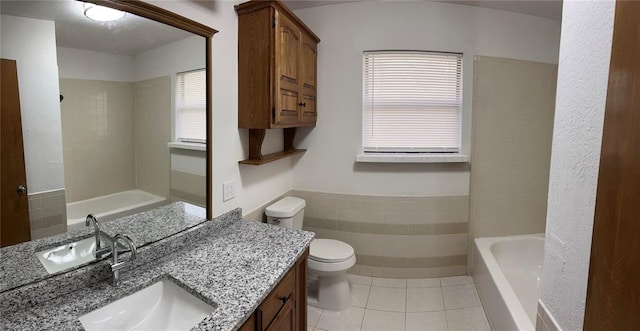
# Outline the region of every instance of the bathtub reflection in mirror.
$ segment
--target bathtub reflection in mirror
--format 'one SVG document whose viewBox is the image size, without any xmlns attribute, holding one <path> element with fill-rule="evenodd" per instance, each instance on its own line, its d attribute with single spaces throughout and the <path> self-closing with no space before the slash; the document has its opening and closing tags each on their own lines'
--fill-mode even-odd
<svg viewBox="0 0 640 331">
<path fill-rule="evenodd" d="M 102 223 L 181 200 L 206 209 L 208 203 L 206 188 L 206 124 L 207 120 L 206 77 L 207 58 L 205 37 L 128 13 L 120 21 L 98 22 L 85 17 L 85 3 L 72 0 L 59 1 L 2 1 L 0 5 L 1 15 L 1 58 L 15 60 L 17 67 L 28 200 L 29 239 L 34 240 L 85 228 L 85 216 L 92 213 Z"/>
</svg>

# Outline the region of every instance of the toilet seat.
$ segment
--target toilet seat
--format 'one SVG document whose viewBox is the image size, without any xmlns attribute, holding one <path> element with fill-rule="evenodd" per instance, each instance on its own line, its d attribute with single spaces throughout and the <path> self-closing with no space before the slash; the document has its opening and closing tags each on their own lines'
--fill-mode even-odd
<svg viewBox="0 0 640 331">
<path fill-rule="evenodd" d="M 314 239 L 310 245 L 310 251 L 308 261 L 308 267 L 313 270 L 320 272 L 330 273 L 337 272 L 344 272 L 356 264 L 356 259 L 353 248 L 349 245 L 341 241 L 329 239 Z"/>
<path fill-rule="evenodd" d="M 354 249 L 349 245 L 341 241 L 329 239 L 313 239 L 310 245 L 310 249 L 309 258 L 318 262 L 331 263 L 337 263 L 346 261 L 354 256 Z"/>
</svg>

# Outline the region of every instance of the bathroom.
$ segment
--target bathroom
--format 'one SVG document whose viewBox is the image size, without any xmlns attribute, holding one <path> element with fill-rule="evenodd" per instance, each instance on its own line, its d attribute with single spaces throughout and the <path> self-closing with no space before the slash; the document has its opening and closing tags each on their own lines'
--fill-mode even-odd
<svg viewBox="0 0 640 331">
<path fill-rule="evenodd" d="M 260 166 L 237 164 L 247 157 L 250 143 L 247 129 L 238 129 L 238 17 L 233 7 L 240 1 L 184 2 L 155 2 L 156 5 L 219 30 L 211 40 L 211 150 L 209 203 L 214 218 L 241 208 L 243 219 L 266 221 L 265 209 L 287 195 L 305 199 L 304 229 L 315 232 L 317 237 L 339 240 L 353 247 L 358 261 L 349 272 L 356 305 L 343 312 L 308 308 L 307 319 L 308 330 L 371 329 L 397 330 L 474 329 L 490 326 L 473 284 L 473 238 L 546 233 L 540 304 L 535 313 L 558 323 L 540 322 L 549 329 L 581 330 L 584 316 L 590 251 L 610 53 L 615 6 L 611 1 L 588 3 L 565 1 L 562 16 L 543 17 L 502 10 L 438 2 L 369 2 L 337 3 L 314 7 L 294 2 L 284 2 L 321 40 L 318 46 L 318 117 L 316 127 L 298 129 L 295 146 L 307 152 Z M 398 49 L 462 53 L 462 103 L 460 121 L 459 154 L 448 160 L 432 156 L 402 164 L 356 160 L 362 153 L 362 51 Z M 267 130 L 262 150 L 265 154 L 282 150 L 283 130 Z M 447 309 L 447 297 L 434 303 L 426 293 L 447 293 L 470 302 Z M 512 74 L 518 78 L 536 76 L 534 91 L 508 75 Z M 499 99 L 483 98 L 498 88 Z M 574 81 L 585 85 L 579 89 L 570 88 Z M 482 107 L 499 111 L 479 114 Z M 562 135 L 564 130 L 580 134 Z M 62 106 L 71 99 L 66 94 Z M 545 109 L 535 113 L 526 109 Z M 571 168 L 577 162 L 582 169 Z"/>
</svg>

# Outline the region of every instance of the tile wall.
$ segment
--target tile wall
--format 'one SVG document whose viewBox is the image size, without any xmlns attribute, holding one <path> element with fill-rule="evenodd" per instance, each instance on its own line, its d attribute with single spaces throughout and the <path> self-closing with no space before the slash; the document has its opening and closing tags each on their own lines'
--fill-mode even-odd
<svg viewBox="0 0 640 331">
<path fill-rule="evenodd" d="M 420 278 L 462 275 L 466 273 L 468 238 L 469 196 L 416 197 L 352 195 L 293 190 L 289 195 L 303 198 L 306 202 L 304 229 L 315 232 L 318 238 L 326 238 L 339 240 L 349 243 L 356 251 L 357 263 L 349 273 L 369 276 L 399 278 Z"/>
<path fill-rule="evenodd" d="M 134 136 L 134 92 L 132 83 L 74 79 L 60 79 L 60 92 L 65 98 L 61 104 L 62 122 L 63 155 L 66 195 L 67 202 L 73 202 L 135 188 L 134 160 L 135 155 Z"/>
<path fill-rule="evenodd" d="M 170 195 L 172 200 L 188 202 L 199 206 L 206 207 L 206 176 L 202 176 L 175 170 L 171 170 L 170 183 Z"/>
<path fill-rule="evenodd" d="M 562 330 L 558 324 L 549 312 L 541 301 L 538 301 L 538 308 L 536 316 L 536 324 L 535 322 L 536 331 L 560 331 Z"/>
<path fill-rule="evenodd" d="M 69 202 L 73 202 L 136 188 L 158 195 L 166 197 L 170 195 L 170 153 L 166 143 L 171 142 L 171 78 L 166 76 L 133 83 L 77 79 L 60 79 L 60 90 L 65 99 L 61 104 L 63 135 L 63 153 L 65 177 L 66 195 Z"/>
<path fill-rule="evenodd" d="M 31 238 L 33 240 L 67 232 L 67 227 L 65 189 L 31 194 L 28 195 Z"/>
<path fill-rule="evenodd" d="M 557 65 L 525 61 L 479 56 L 474 58 L 474 78 L 470 194 L 470 238 L 537 233 L 544 232 L 545 228 L 552 137 L 554 118 Z"/>
<path fill-rule="evenodd" d="M 165 76 L 134 83 L 135 137 L 135 179 L 137 188 L 164 197 L 168 197 L 170 193 L 170 151 L 167 145 L 171 140 L 171 80 L 169 76 Z"/>
<path fill-rule="evenodd" d="M 206 205 L 206 152 L 197 150 L 191 150 L 180 148 L 171 148 L 170 151 L 170 197 L 172 201 L 182 201 L 205 207 Z"/>
</svg>

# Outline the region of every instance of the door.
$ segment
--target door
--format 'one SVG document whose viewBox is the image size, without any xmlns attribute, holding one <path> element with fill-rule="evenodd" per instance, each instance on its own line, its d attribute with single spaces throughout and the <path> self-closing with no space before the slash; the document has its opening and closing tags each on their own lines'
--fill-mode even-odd
<svg viewBox="0 0 640 331">
<path fill-rule="evenodd" d="M 301 74 L 300 85 L 300 90 L 302 95 L 301 99 L 302 103 L 301 108 L 301 123 L 306 124 L 315 125 L 317 116 L 316 109 L 316 97 L 317 93 L 316 89 L 317 83 L 317 45 L 315 41 L 304 33 L 301 38 L 301 53 L 300 70 Z"/>
<path fill-rule="evenodd" d="M 276 52 L 275 56 L 276 68 L 275 67 L 276 77 L 275 100 L 276 102 L 273 123 L 280 127 L 299 123 L 298 111 L 299 95 L 299 70 L 298 63 L 300 56 L 300 31 L 296 25 L 285 16 L 276 11 L 276 34 L 275 38 Z"/>
<path fill-rule="evenodd" d="M 26 177 L 24 157 L 17 69 L 16 60 L 1 59 L 0 75 L 1 73 L 0 112 L 0 148 L 1 152 L 0 173 L 0 248 L 30 240 L 30 227 L 28 209 L 28 199 L 26 189 Z"/>
<path fill-rule="evenodd" d="M 584 325 L 584 330 L 640 330 L 640 144 L 640 19 L 640 2 L 628 1 L 618 1 L 616 7 L 610 68 L 596 202 Z"/>
</svg>

